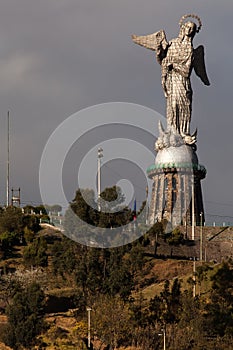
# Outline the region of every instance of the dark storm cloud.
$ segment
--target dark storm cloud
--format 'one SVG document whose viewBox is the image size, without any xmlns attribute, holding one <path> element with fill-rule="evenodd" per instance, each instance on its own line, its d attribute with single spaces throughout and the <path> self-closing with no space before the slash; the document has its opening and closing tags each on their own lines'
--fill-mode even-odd
<svg viewBox="0 0 233 350">
<path fill-rule="evenodd" d="M 207 89 L 196 76 L 192 78 L 194 94 L 192 128 L 198 127 L 198 154 L 201 163 L 205 164 L 208 170 L 208 177 L 203 183 L 204 194 L 207 210 L 220 210 L 227 215 L 231 215 L 233 207 L 231 176 L 233 169 L 231 140 L 233 127 L 232 108 L 232 69 L 233 53 L 231 45 L 233 28 L 232 20 L 233 2 L 226 0 L 220 2 L 214 0 L 189 2 L 182 0 L 145 1 L 133 0 L 42 0 L 38 1 L 26 0 L 0 0 L 0 91 L 1 113 L 0 146 L 1 203 L 5 200 L 5 184 L 6 116 L 7 110 L 11 109 L 11 131 L 12 135 L 11 156 L 12 160 L 11 175 L 12 186 L 22 186 L 23 200 L 39 202 L 38 172 L 41 153 L 49 136 L 57 126 L 71 114 L 85 107 L 104 102 L 119 101 L 138 103 L 164 113 L 165 103 L 160 84 L 160 68 L 156 61 L 152 52 L 136 46 L 131 41 L 130 35 L 151 33 L 164 28 L 169 40 L 178 34 L 178 21 L 184 13 L 196 13 L 202 18 L 203 28 L 194 41 L 194 47 L 204 43 L 206 55 L 207 68 L 211 84 Z M 227 207 L 214 206 L 213 202 L 232 204 Z"/>
</svg>

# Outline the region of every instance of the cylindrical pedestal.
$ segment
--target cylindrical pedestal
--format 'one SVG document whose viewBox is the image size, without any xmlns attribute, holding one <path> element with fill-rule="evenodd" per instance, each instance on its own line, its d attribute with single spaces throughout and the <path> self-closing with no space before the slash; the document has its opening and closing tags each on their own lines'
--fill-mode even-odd
<svg viewBox="0 0 233 350">
<path fill-rule="evenodd" d="M 194 225 L 200 225 L 200 218 L 202 212 L 202 220 L 204 220 L 204 211 L 201 186 L 201 181 L 206 175 L 206 171 L 205 167 L 199 164 L 195 149 L 195 148 L 187 145 L 183 145 L 179 147 L 168 147 L 158 152 L 154 165 L 153 165 L 147 169 L 148 177 L 152 179 L 153 181 L 151 200 L 149 212 L 149 223 L 152 224 L 163 219 L 165 219 L 174 227 L 178 225 L 191 225 L 194 219 Z M 194 211 L 194 215 L 192 215 L 192 211 Z"/>
</svg>

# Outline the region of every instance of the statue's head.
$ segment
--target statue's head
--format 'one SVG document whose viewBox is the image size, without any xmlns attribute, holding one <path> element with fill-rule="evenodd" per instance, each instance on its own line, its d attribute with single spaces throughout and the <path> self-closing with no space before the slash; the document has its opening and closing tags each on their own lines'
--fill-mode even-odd
<svg viewBox="0 0 233 350">
<path fill-rule="evenodd" d="M 197 32 L 198 33 L 200 31 L 202 24 L 200 18 L 196 15 L 192 14 L 188 14 L 181 17 L 179 24 L 180 26 L 180 31 L 179 36 L 180 38 L 184 38 L 184 36 L 187 36 L 193 38 Z M 189 18 L 190 18 L 195 19 L 198 23 L 198 27 L 197 24 L 195 22 L 191 21 L 184 21 Z"/>
<path fill-rule="evenodd" d="M 183 29 L 184 35 L 190 37 L 194 37 L 194 36 L 196 33 L 197 27 L 195 23 L 190 21 L 187 22 L 183 24 Z"/>
</svg>

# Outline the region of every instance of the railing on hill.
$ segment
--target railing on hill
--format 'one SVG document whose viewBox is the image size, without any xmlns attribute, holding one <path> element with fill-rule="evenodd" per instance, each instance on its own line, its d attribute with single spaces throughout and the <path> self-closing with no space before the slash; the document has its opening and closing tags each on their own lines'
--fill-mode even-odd
<svg viewBox="0 0 233 350">
<path fill-rule="evenodd" d="M 207 221 L 204 226 L 209 227 L 207 226 L 214 227 L 233 227 L 233 222 L 226 222 L 228 221 L 224 222 L 214 221 L 211 222 Z"/>
</svg>

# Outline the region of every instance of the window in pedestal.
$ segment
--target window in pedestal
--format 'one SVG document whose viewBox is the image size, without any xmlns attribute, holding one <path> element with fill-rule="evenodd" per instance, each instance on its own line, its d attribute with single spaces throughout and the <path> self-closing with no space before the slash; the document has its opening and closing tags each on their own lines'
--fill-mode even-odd
<svg viewBox="0 0 233 350">
<path fill-rule="evenodd" d="M 155 213 L 158 209 L 159 211 L 159 206 L 160 194 L 160 190 L 161 184 L 160 186 L 161 181 L 159 177 L 158 179 L 157 189 L 156 196 L 155 211 Z"/>
<path fill-rule="evenodd" d="M 166 176 L 164 179 L 164 186 L 163 201 L 163 210 L 165 209 L 167 201 L 168 193 L 168 179 Z"/>
<path fill-rule="evenodd" d="M 172 180 L 172 210 L 174 209 L 177 197 L 177 180 L 173 175 Z"/>
</svg>

